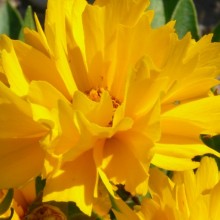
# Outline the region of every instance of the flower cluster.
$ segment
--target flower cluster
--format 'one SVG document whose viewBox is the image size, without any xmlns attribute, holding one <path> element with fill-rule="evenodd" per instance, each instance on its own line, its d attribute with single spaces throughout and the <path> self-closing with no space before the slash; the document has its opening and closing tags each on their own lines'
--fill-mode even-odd
<svg viewBox="0 0 220 220">
<path fill-rule="evenodd" d="M 220 71 L 220 44 L 211 42 L 212 35 L 204 36 L 197 42 L 191 38 L 190 33 L 181 39 L 176 35 L 173 21 L 153 30 L 151 26 L 154 11 L 146 10 L 149 4 L 149 0 L 96 0 L 92 6 L 84 0 L 48 0 L 44 31 L 35 16 L 37 30 L 25 29 L 25 42 L 11 39 L 3 34 L 0 39 L 0 187 L 5 194 L 7 189 L 14 188 L 14 202 L 22 207 L 23 213 L 17 218 L 40 219 L 50 215 L 57 219 L 67 219 L 59 209 L 51 205 L 51 201 L 62 202 L 74 202 L 81 212 L 89 216 L 95 213 L 110 218 L 108 214 L 114 201 L 119 210 L 113 211 L 118 219 L 166 219 L 195 219 L 195 213 L 204 211 L 207 217 L 211 211 L 216 216 L 220 216 L 219 212 L 214 206 L 219 189 L 218 171 L 213 160 L 205 158 L 201 164 L 192 159 L 197 155 L 211 154 L 219 157 L 220 153 L 206 146 L 199 137 L 204 134 L 212 136 L 220 133 L 220 97 L 213 94 L 210 89 L 218 84 L 217 77 Z M 18 190 L 23 197 L 23 190 L 28 184 L 32 184 L 38 175 L 45 180 L 45 185 L 39 194 L 23 205 L 15 195 Z M 117 188 L 124 185 L 124 190 L 132 195 L 144 198 L 138 212 L 134 212 L 118 199 Z M 175 171 L 171 180 L 155 168 L 149 170 L 151 164 L 168 171 Z M 207 172 L 213 172 L 210 182 L 203 183 Z M 199 167 L 195 177 L 192 170 Z M 152 198 L 145 198 L 150 192 Z"/>
</svg>

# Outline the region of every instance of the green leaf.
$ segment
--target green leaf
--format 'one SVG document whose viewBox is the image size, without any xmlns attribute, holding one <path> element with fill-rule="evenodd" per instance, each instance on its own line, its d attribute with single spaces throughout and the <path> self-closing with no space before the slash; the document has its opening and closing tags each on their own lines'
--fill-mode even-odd
<svg viewBox="0 0 220 220">
<path fill-rule="evenodd" d="M 209 135 L 202 135 L 200 136 L 202 140 L 204 143 L 205 144 L 215 150 L 219 152 L 220 150 L 219 151 L 220 147 L 219 149 L 220 145 L 220 135 L 211 136 Z"/>
<path fill-rule="evenodd" d="M 74 202 L 59 202 L 51 201 L 46 203 L 59 208 L 61 212 L 66 215 L 67 219 L 68 220 L 95 220 L 97 219 L 93 216 L 90 217 L 81 212 L 79 208 L 78 208 Z"/>
<path fill-rule="evenodd" d="M 211 148 L 219 152 L 220 152 L 220 135 L 211 136 L 209 135 L 200 135 L 201 139 L 203 142 L 205 144 Z M 218 167 L 220 171 L 220 158 L 217 158 L 219 157 L 212 155 L 208 155 L 214 157 L 218 166 Z"/>
<path fill-rule="evenodd" d="M 155 28 L 159 27 L 165 24 L 166 22 L 165 10 L 164 5 L 164 1 L 162 0 L 151 0 L 150 3 L 150 5 L 148 9 L 150 10 L 154 10 L 155 14 L 154 12 L 154 17 L 152 23 L 152 27 Z"/>
<path fill-rule="evenodd" d="M 165 20 L 166 22 L 170 21 L 175 8 L 177 5 L 177 3 L 181 0 L 163 0 L 164 9 L 165 13 L 164 11 L 165 16 Z"/>
<path fill-rule="evenodd" d="M 82 213 L 79 209 L 74 202 L 68 202 L 67 207 L 67 211 L 66 211 L 68 218 L 72 219 L 74 216 L 82 214 Z"/>
<path fill-rule="evenodd" d="M 8 1 L 2 4 L 1 3 L 0 12 L 0 34 L 7 34 L 10 38 L 15 39 L 17 39 L 19 35 L 20 30 L 22 26 L 22 19 L 18 11 L 17 11 Z"/>
<path fill-rule="evenodd" d="M 34 21 L 32 7 L 30 6 L 28 6 L 26 10 L 26 11 L 22 27 L 20 31 L 19 38 L 20 40 L 24 40 L 24 34 L 23 30 L 26 26 L 27 27 L 30 29 L 36 30 L 35 22 Z"/>
<path fill-rule="evenodd" d="M 176 20 L 176 25 L 175 27 L 179 37 L 182 38 L 187 32 L 191 32 L 193 38 L 197 40 L 199 39 L 198 25 L 197 16 L 194 4 L 192 0 L 179 0 L 173 12 L 171 19 Z"/>
<path fill-rule="evenodd" d="M 39 177 L 36 177 L 35 182 L 35 187 L 36 195 L 39 195 L 41 192 L 42 194 L 42 192 L 44 188 L 46 183 L 46 179 L 42 179 L 41 176 L 37 176 Z"/>
<path fill-rule="evenodd" d="M 218 24 L 213 31 L 213 35 L 214 33 L 212 40 L 214 42 L 219 42 L 220 40 L 220 24 Z"/>
<path fill-rule="evenodd" d="M 0 215 L 1 215 L 6 212 L 9 208 L 13 198 L 13 189 L 9 189 L 6 195 L 3 200 L 0 204 Z"/>
<path fill-rule="evenodd" d="M 86 1 L 90 4 L 92 4 L 96 1 L 94 0 L 88 0 Z"/>
</svg>

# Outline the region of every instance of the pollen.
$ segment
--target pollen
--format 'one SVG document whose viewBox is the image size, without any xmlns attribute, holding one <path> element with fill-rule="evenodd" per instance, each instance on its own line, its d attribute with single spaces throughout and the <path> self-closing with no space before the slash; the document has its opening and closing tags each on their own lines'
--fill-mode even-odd
<svg viewBox="0 0 220 220">
<path fill-rule="evenodd" d="M 107 89 L 101 88 L 97 89 L 92 89 L 86 92 L 87 96 L 92 100 L 96 102 L 99 102 L 101 98 L 103 92 L 106 91 L 107 91 Z M 113 112 L 112 119 L 108 124 L 107 126 L 110 127 L 114 124 L 113 123 L 114 114 L 116 110 L 121 104 L 120 100 L 119 100 L 115 97 L 111 95 L 112 104 L 113 108 Z"/>
<path fill-rule="evenodd" d="M 97 89 L 92 89 L 86 92 L 87 96 L 92 100 L 96 102 L 99 102 L 101 98 L 102 93 L 107 90 L 103 88 L 99 88 Z M 121 103 L 118 99 L 112 96 L 111 95 L 112 103 L 114 110 L 118 107 Z"/>
<path fill-rule="evenodd" d="M 86 92 L 86 93 L 91 100 L 98 102 L 100 101 L 101 95 L 105 89 L 104 88 L 100 88 L 98 89 L 91 89 L 90 91 Z"/>
</svg>

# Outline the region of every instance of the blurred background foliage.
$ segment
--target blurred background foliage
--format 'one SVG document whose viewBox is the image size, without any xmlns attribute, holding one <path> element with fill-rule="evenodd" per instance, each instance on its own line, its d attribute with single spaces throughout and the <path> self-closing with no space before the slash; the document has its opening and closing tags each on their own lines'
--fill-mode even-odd
<svg viewBox="0 0 220 220">
<path fill-rule="evenodd" d="M 192 34 L 195 39 L 199 39 L 202 34 L 214 31 L 215 27 L 217 27 L 215 31 L 216 32 L 216 41 L 220 38 L 218 23 L 220 20 L 220 0 L 208 0 L 210 1 L 202 0 L 151 0 L 150 9 L 154 9 L 156 11 L 156 15 L 153 22 L 153 26 L 156 27 L 162 25 L 172 19 L 177 20 L 176 27 L 178 33 L 181 38 L 187 31 L 191 31 Z M 44 17 L 47 1 L 48 0 L 0 0 L 0 33 L 5 33 L 14 39 L 22 37 L 20 31 L 24 26 L 28 26 L 27 22 L 30 22 L 30 8 L 28 14 L 28 20 L 27 17 L 27 9 L 30 4 L 34 12 L 36 12 L 43 26 Z M 88 0 L 89 3 L 93 3 L 95 0 Z"/>
<path fill-rule="evenodd" d="M 181 39 L 189 30 L 191 32 L 193 37 L 197 40 L 203 35 L 212 32 L 214 33 L 213 41 L 220 41 L 220 0 L 155 0 L 151 0 L 150 9 L 154 9 L 156 13 L 153 23 L 154 28 L 162 25 L 170 20 L 176 20 L 176 29 L 178 34 Z M 26 26 L 34 29 L 34 23 L 33 21 L 31 8 L 37 14 L 40 21 L 43 27 L 46 5 L 48 0 L 0 0 L 0 34 L 4 33 L 8 35 L 14 39 L 23 39 L 23 35 L 21 30 Z M 86 0 L 92 4 L 95 0 Z M 30 9 L 29 4 L 31 7 Z"/>
</svg>

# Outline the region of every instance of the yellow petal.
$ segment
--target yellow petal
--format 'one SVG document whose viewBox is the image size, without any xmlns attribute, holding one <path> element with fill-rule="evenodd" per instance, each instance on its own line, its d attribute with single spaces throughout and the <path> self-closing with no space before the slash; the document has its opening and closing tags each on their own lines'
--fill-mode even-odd
<svg viewBox="0 0 220 220">
<path fill-rule="evenodd" d="M 162 133 L 160 141 L 163 144 L 186 144 L 201 144 L 200 136 L 203 132 L 204 131 L 203 127 L 199 126 L 194 122 L 187 120 L 175 118 L 168 118 L 162 117 L 161 120 L 161 131 Z"/>
<path fill-rule="evenodd" d="M 95 193 L 94 190 L 96 188 L 97 180 L 97 173 L 95 165 L 92 157 L 92 153 L 93 152 L 89 151 L 84 154 L 74 161 L 65 163 L 60 171 L 48 180 L 46 186 L 44 190 L 44 194 L 43 201 L 49 201 L 51 200 L 68 202 L 69 201 L 74 201 L 79 208 L 87 215 L 91 215 L 93 199 Z"/>
<path fill-rule="evenodd" d="M 108 126 L 109 123 L 112 119 L 113 114 L 113 110 L 112 101 L 110 96 L 107 92 L 103 92 L 103 93 L 99 102 L 93 101 L 87 96 L 84 94 L 80 92 L 76 92 L 73 97 L 73 106 L 74 110 L 82 111 L 89 121 L 90 121 L 101 126 Z"/>
<path fill-rule="evenodd" d="M 213 189 L 211 193 L 210 204 L 210 210 L 209 214 L 210 218 L 214 220 L 218 220 L 220 215 L 220 204 L 219 200 L 220 196 L 220 180 Z"/>
<path fill-rule="evenodd" d="M 168 177 L 161 171 L 157 168 L 151 168 L 149 171 L 150 176 L 149 181 L 149 185 L 150 191 L 152 196 L 158 197 L 161 202 L 161 203 L 168 204 L 171 206 L 174 205 L 174 196 L 172 193 L 172 186 L 169 181 Z"/>
<path fill-rule="evenodd" d="M 199 193 L 197 189 L 197 184 L 195 176 L 193 170 L 188 170 L 181 173 L 179 173 L 180 177 L 181 175 L 183 179 L 181 183 L 177 183 L 180 184 L 184 184 L 185 188 L 185 190 L 187 198 L 188 206 L 191 211 L 194 206 L 196 200 L 197 200 Z M 174 177 L 175 179 L 175 175 L 174 173 Z M 178 175 L 178 173 L 176 174 Z"/>
<path fill-rule="evenodd" d="M 152 60 L 155 66 L 156 66 L 160 69 L 165 66 L 169 57 L 168 55 L 169 55 L 173 40 L 174 40 L 172 36 L 175 30 L 174 28 L 175 22 L 172 21 L 160 27 L 161 28 L 153 29 L 146 37 L 145 35 L 145 40 L 144 44 L 146 44 L 146 52 L 149 57 L 151 57 Z M 160 48 L 160 53 L 155 52 L 155 48 Z"/>
<path fill-rule="evenodd" d="M 24 28 L 24 32 L 25 42 L 30 45 L 34 47 L 36 49 L 40 51 L 46 55 L 46 56 L 51 57 L 52 57 L 52 53 L 50 49 L 46 38 L 45 33 L 44 33 L 40 23 L 36 14 L 34 14 L 35 21 L 37 32 L 34 30 L 28 28 Z"/>
<path fill-rule="evenodd" d="M 57 107 L 58 103 L 58 100 L 68 101 L 66 99 L 61 92 L 54 87 L 52 85 L 45 81 L 32 81 L 29 86 L 28 99 L 33 103 L 41 105 L 50 109 Z"/>
<path fill-rule="evenodd" d="M 88 76 L 91 88 L 96 88 L 102 86 L 102 79 L 105 74 L 106 69 L 105 65 L 103 61 L 104 57 L 105 42 L 104 37 L 105 39 L 104 30 L 105 32 L 104 25 L 104 15 L 105 11 L 103 7 L 97 7 L 89 5 L 87 5 L 82 15 L 82 23 L 84 31 L 85 46 L 86 62 L 88 65 Z M 97 71 L 97 67 L 98 65 L 98 69 Z"/>
<path fill-rule="evenodd" d="M 55 3 L 51 1 L 48 1 L 48 8 L 46 13 L 45 28 L 45 34 L 47 38 L 47 39 L 55 60 L 56 67 L 63 82 L 64 82 L 68 92 L 68 95 L 71 97 L 77 89 L 77 87 L 73 78 L 67 57 L 66 35 L 65 26 L 65 13 L 63 1 L 60 0 Z M 54 21 L 54 13 L 58 15 L 59 14 L 58 18 Z"/>
<path fill-rule="evenodd" d="M 200 166 L 196 173 L 197 187 L 197 189 L 201 194 L 206 192 L 213 188 L 218 182 L 219 180 L 219 176 L 218 167 L 214 158 L 204 157 L 203 157 L 201 161 Z"/>
<path fill-rule="evenodd" d="M 107 140 L 104 147 L 103 152 L 103 162 L 102 166 L 103 170 L 111 181 L 115 184 L 125 184 L 125 188 L 130 192 L 134 194 L 136 193 L 141 194 L 146 194 L 147 190 L 148 175 L 140 162 L 135 157 L 128 147 L 116 139 L 112 138 Z"/>
<path fill-rule="evenodd" d="M 74 1 L 65 1 L 66 5 L 66 12 L 67 10 L 66 16 L 67 14 L 66 26 L 68 33 L 67 37 L 68 36 L 67 40 L 68 44 L 68 56 L 70 67 L 72 71 L 75 80 L 78 86 L 78 87 L 81 91 L 85 91 L 91 89 L 91 86 L 89 81 L 88 80 L 88 66 L 86 61 L 85 46 L 85 40 L 83 23 L 82 19 L 82 15 L 84 12 L 86 5 L 87 7 L 87 1 L 76 0 Z M 76 31 L 73 30 L 78 30 Z"/>
<path fill-rule="evenodd" d="M 159 215 L 160 209 L 159 211 L 160 207 L 160 206 L 155 200 L 151 199 L 144 198 L 141 204 L 141 209 L 139 213 L 140 214 L 138 215 L 142 217 L 141 220 L 150 220 L 154 219 L 157 220 L 158 219 L 160 214 Z M 158 218 L 156 218 L 156 214 L 157 216 Z M 160 219 L 162 219 L 161 217 Z M 163 217 L 164 219 L 164 216 Z"/>
<path fill-rule="evenodd" d="M 14 191 L 14 197 L 17 203 L 23 207 L 26 208 L 27 204 L 29 204 L 33 203 L 33 202 L 36 198 L 35 180 L 36 179 L 33 179 L 33 180 L 29 182 L 25 185 L 18 189 Z"/>
<path fill-rule="evenodd" d="M 133 26 L 141 16 L 149 5 L 149 1 L 147 0 L 140 0 L 136 1 L 124 0 L 119 2 L 116 0 L 111 1 L 105 0 L 97 0 L 96 2 L 95 0 L 95 5 L 105 6 L 108 7 L 109 12 L 113 12 L 108 14 L 107 13 L 108 17 L 107 18 L 109 22 L 118 22 L 124 25 L 129 26 Z"/>
<path fill-rule="evenodd" d="M 114 201 L 116 204 L 116 208 L 117 206 L 118 210 L 114 210 L 113 208 L 113 211 L 115 215 L 118 220 L 140 220 L 140 218 L 135 213 L 135 212 L 130 209 L 129 206 L 127 206 L 125 202 L 124 202 L 120 199 L 115 199 Z"/>
<path fill-rule="evenodd" d="M 189 159 L 199 155 L 209 154 L 213 154 L 219 157 L 220 155 L 217 151 L 214 150 L 203 144 L 172 144 L 166 143 L 168 144 L 156 144 L 154 150 L 154 152 L 162 155 L 165 155 L 173 157 L 183 158 L 187 158 Z"/>
<path fill-rule="evenodd" d="M 127 85 L 126 84 L 127 89 L 124 100 L 125 104 L 125 113 L 130 116 L 134 118 L 137 118 L 142 116 L 147 113 L 157 104 L 154 103 L 157 103 L 161 93 L 165 87 L 167 83 L 167 82 L 166 78 L 157 78 L 158 74 L 156 71 L 151 75 L 150 73 L 150 69 L 153 64 L 152 63 L 148 58 L 144 58 L 140 60 L 139 60 L 130 76 L 131 77 L 127 76 L 128 80 Z M 156 67 L 152 67 L 153 70 Z M 139 97 L 138 99 L 136 98 Z"/>
<path fill-rule="evenodd" d="M 43 38 L 42 37 L 39 33 L 34 30 L 26 28 L 24 28 L 24 31 L 25 41 L 28 45 L 32 45 L 31 46 L 45 54 L 45 55 L 49 57 L 50 55 L 49 50 L 50 52 L 48 45 L 47 46 L 47 41 L 45 37 L 45 34 Z"/>
<path fill-rule="evenodd" d="M 23 100 L 18 97 L 10 91 L 10 89 L 0 82 L 0 134 L 0 138 L 4 138 L 31 137 L 38 137 L 46 135 L 48 131 L 48 129 L 42 125 L 41 125 L 33 120 L 30 105 Z"/>
<path fill-rule="evenodd" d="M 181 211 L 180 212 L 184 213 L 183 215 L 187 218 L 190 214 L 188 203 L 187 199 L 188 199 L 185 189 L 185 188 L 184 184 L 179 184 L 181 185 L 177 185 L 176 188 L 175 193 L 176 191 L 176 197 L 177 209 Z"/>
<path fill-rule="evenodd" d="M 44 153 L 43 149 L 39 145 L 39 138 L 12 138 L 10 139 L 0 139 L 0 144 L 1 148 L 0 153 L 0 176 L 1 174 L 0 188 L 8 188 L 17 187 L 24 184 L 29 180 L 36 177 L 40 174 L 43 167 Z"/>
<path fill-rule="evenodd" d="M 219 133 L 220 129 L 218 121 L 220 117 L 220 111 L 219 113 L 220 105 L 220 96 L 212 96 L 214 97 L 209 97 L 201 99 L 197 101 L 193 101 L 189 103 L 183 104 L 178 105 L 177 107 L 170 110 L 162 114 L 162 120 L 164 119 L 163 118 L 171 120 L 176 120 L 176 124 L 179 120 L 181 125 L 181 121 L 186 121 L 194 123 L 201 128 L 203 133 L 209 132 L 207 133 Z"/>
<path fill-rule="evenodd" d="M 54 153 L 58 155 L 62 155 L 63 156 L 63 160 L 73 160 L 81 154 L 82 154 L 86 151 L 91 147 L 91 141 L 90 143 L 89 138 L 84 130 L 84 137 L 86 137 L 84 141 L 80 139 L 80 133 L 78 129 L 74 123 L 74 115 L 73 110 L 69 104 L 70 103 L 62 102 L 64 101 L 59 101 L 58 106 L 58 110 L 59 108 L 58 114 L 60 126 L 60 135 L 57 141 L 56 145 L 54 149 Z M 81 145 L 80 143 L 81 140 Z M 89 147 L 87 146 L 90 145 Z"/>
<path fill-rule="evenodd" d="M 169 43 L 170 47 L 169 52 L 166 57 L 166 62 L 163 69 L 161 73 L 161 76 L 168 76 L 170 80 L 170 87 L 177 78 L 178 80 L 178 77 L 182 78 L 181 74 L 183 74 L 184 69 L 188 69 L 187 66 L 194 69 L 195 63 L 191 62 L 185 65 L 184 66 L 183 60 L 190 44 L 191 38 L 190 34 L 185 35 L 183 39 L 179 40 L 176 34 L 170 34 L 170 38 Z M 185 77 L 185 72 L 184 75 Z"/>
<path fill-rule="evenodd" d="M 111 203 L 109 195 L 109 193 L 106 188 L 104 184 L 101 180 L 99 180 L 98 185 L 98 193 L 97 198 L 94 199 L 93 210 L 98 216 L 105 218 L 108 214 L 112 206 Z"/>
<path fill-rule="evenodd" d="M 220 63 L 219 65 L 220 54 L 219 50 L 220 48 L 220 44 L 216 42 L 213 43 L 212 40 L 212 34 L 208 34 L 208 35 L 203 36 L 199 41 L 193 44 L 191 44 L 191 48 L 190 46 L 187 56 L 187 59 L 192 59 L 190 58 L 198 54 L 199 54 L 200 58 L 198 63 L 199 67 L 212 66 L 216 66 L 218 70 L 219 68 Z"/>
<path fill-rule="evenodd" d="M 135 155 L 137 159 L 148 167 L 149 165 L 149 160 L 152 156 L 151 151 L 153 147 L 154 149 L 154 142 L 160 139 L 160 125 L 159 120 L 160 106 L 158 101 L 150 112 L 135 120 L 134 121 L 134 125 L 133 123 L 132 129 L 126 130 L 122 132 L 116 134 L 117 138 L 126 146 L 130 148 L 128 149 Z"/>
<path fill-rule="evenodd" d="M 28 83 L 26 78 L 24 75 L 13 47 L 12 41 L 6 36 L 2 35 L 0 39 L 0 44 L 3 49 L 1 52 L 1 56 L 2 66 L 5 74 L 10 85 L 11 90 L 17 94 L 17 95 L 22 96 L 26 95 L 28 90 Z"/>
<path fill-rule="evenodd" d="M 14 41 L 13 44 L 21 66 L 24 74 L 27 79 L 31 81 L 34 80 L 38 80 L 45 81 L 51 84 L 55 87 L 61 92 L 68 98 L 71 99 L 72 95 L 70 96 L 67 91 L 67 89 L 64 83 L 62 76 L 58 71 L 56 67 L 56 63 L 40 51 L 22 42 L 18 41 Z M 36 62 L 37 59 L 39 62 Z"/>
<path fill-rule="evenodd" d="M 200 163 L 191 161 L 191 159 L 185 158 L 181 158 L 175 157 L 159 154 L 155 154 L 152 159 L 151 163 L 154 164 L 154 165 L 164 169 L 169 170 L 181 171 L 190 169 L 194 169 L 198 167 Z"/>
<path fill-rule="evenodd" d="M 1 159 L 0 160 L 1 166 L 0 172 L 3 177 L 0 184 L 0 188 L 16 187 L 24 183 L 30 179 L 35 177 L 40 174 L 43 165 L 44 153 L 39 144 L 42 137 L 46 135 L 49 129 L 45 127 L 33 120 L 30 105 L 23 100 L 18 97 L 10 91 L 11 90 L 1 83 L 0 84 L 0 148 L 1 146 L 0 155 Z M 31 166 L 27 166 L 27 164 L 31 164 Z"/>
<path fill-rule="evenodd" d="M 143 81 L 143 76 L 148 77 L 148 72 L 151 66 L 147 66 L 150 62 L 148 60 L 144 60 L 144 62 L 137 62 L 146 55 L 145 41 L 146 41 L 145 37 L 148 35 L 151 29 L 150 29 L 148 17 L 149 16 L 145 15 L 140 20 L 135 26 L 130 28 L 122 26 L 119 26 L 117 35 L 116 42 L 113 44 L 115 48 L 109 51 L 112 54 L 114 54 L 114 59 L 110 61 L 111 66 L 109 67 L 109 71 L 107 74 L 107 85 L 106 85 L 109 89 L 112 95 L 122 101 L 124 97 L 124 92 L 126 88 L 126 83 L 131 71 L 134 72 L 134 76 L 132 80 L 134 79 L 138 81 L 140 80 Z M 138 63 L 136 67 L 136 63 Z M 146 71 L 144 74 L 144 70 Z"/>
</svg>

